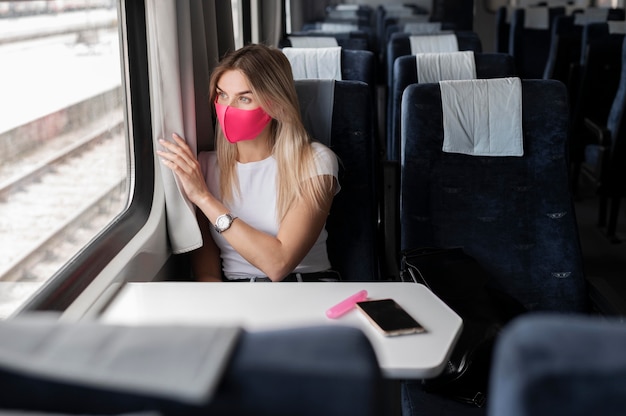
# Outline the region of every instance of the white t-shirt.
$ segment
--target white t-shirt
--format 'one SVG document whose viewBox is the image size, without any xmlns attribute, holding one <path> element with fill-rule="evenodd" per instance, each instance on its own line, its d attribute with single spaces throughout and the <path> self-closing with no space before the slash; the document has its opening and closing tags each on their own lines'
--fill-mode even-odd
<svg viewBox="0 0 626 416">
<path fill-rule="evenodd" d="M 228 206 L 231 213 L 254 228 L 276 237 L 279 228 L 279 224 L 276 217 L 276 199 L 277 193 L 276 184 L 277 166 L 275 157 L 271 156 L 261 161 L 246 163 L 237 163 L 237 172 L 240 189 L 240 194 L 235 193 L 233 202 Z M 251 264 L 235 251 L 224 237 L 211 228 L 211 234 L 221 253 L 222 265 L 225 276 L 230 279 L 238 279 L 253 276 L 266 276 L 263 272 Z M 323 271 L 331 268 L 327 254 L 326 247 L 327 231 L 323 228 L 317 240 L 309 252 L 294 271 L 302 273 Z M 217 198 L 221 200 L 221 196 L 219 184 L 219 170 L 216 152 L 201 152 L 198 158 L 210 192 Z M 334 153 L 321 143 L 314 142 L 313 146 L 318 175 L 333 175 L 338 180 L 338 162 Z"/>
</svg>

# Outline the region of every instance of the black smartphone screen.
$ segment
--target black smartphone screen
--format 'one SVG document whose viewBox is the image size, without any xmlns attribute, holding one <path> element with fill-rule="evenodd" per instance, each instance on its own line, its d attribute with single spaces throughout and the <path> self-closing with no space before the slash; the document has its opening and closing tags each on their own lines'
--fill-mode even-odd
<svg viewBox="0 0 626 416">
<path fill-rule="evenodd" d="M 392 299 L 381 299 L 368 301 L 358 302 L 357 306 L 366 316 L 374 326 L 378 328 L 384 334 L 388 336 L 424 332 L 425 328 L 410 315 L 396 302 Z"/>
</svg>

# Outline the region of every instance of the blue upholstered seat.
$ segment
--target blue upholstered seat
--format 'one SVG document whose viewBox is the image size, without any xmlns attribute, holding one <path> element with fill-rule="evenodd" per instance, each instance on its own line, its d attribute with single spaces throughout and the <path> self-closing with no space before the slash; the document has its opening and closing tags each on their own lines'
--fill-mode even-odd
<svg viewBox="0 0 626 416">
<path fill-rule="evenodd" d="M 622 44 L 620 81 L 605 124 L 598 125 L 587 118 L 586 125 L 595 140 L 585 147 L 581 169 L 584 178 L 591 182 L 599 197 L 599 207 L 598 224 L 606 227 L 606 233 L 608 238 L 615 242 L 620 241 L 616 234 L 621 199 L 626 195 L 626 117 L 624 117 L 626 109 L 626 42 Z"/>
<path fill-rule="evenodd" d="M 522 8 L 513 10 L 510 19 L 510 28 L 508 53 L 514 57 L 518 73 L 523 78 L 527 78 L 542 79 L 548 58 L 554 17 L 565 14 L 565 7 L 547 7 L 548 21 L 548 27 L 529 27 L 525 22 L 527 18 L 526 13 L 526 9 Z"/>
<path fill-rule="evenodd" d="M 396 59 L 402 56 L 412 55 L 410 39 L 410 34 L 403 32 L 397 32 L 392 35 L 387 45 L 386 54 L 385 73 L 387 84 L 386 124 L 387 140 L 391 138 L 391 119 L 393 98 L 391 93 L 394 83 L 394 64 Z M 473 51 L 478 53 L 482 53 L 482 43 L 476 32 L 464 31 L 455 32 L 459 51 Z"/>
<path fill-rule="evenodd" d="M 414 4 L 407 4 L 400 6 L 397 5 L 393 6 L 380 4 L 376 9 L 375 16 L 375 28 L 378 38 L 378 48 L 381 54 L 381 57 L 386 54 L 386 46 L 388 39 L 386 38 L 387 28 L 392 25 L 396 25 L 402 21 L 420 20 L 421 21 L 428 20 L 429 16 L 429 11 L 421 7 Z"/>
<path fill-rule="evenodd" d="M 568 16 L 563 15 L 555 17 L 551 35 L 550 46 L 546 63 L 543 74 L 543 79 L 557 79 L 569 86 L 572 67 L 580 61 L 580 57 L 583 26 L 574 24 L 575 18 L 573 15 Z"/>
<path fill-rule="evenodd" d="M 567 16 L 561 15 L 554 18 L 547 62 L 543 74 L 543 79 L 557 79 L 569 86 L 574 68 L 580 63 L 581 57 L 583 30 L 585 24 L 577 23 L 577 15 L 582 15 L 582 12 Z M 624 20 L 624 9 L 611 8 L 607 10 L 606 21 L 615 20 L 617 21 Z"/>
<path fill-rule="evenodd" d="M 578 184 L 580 169 L 586 146 L 596 141 L 585 127 L 585 119 L 589 119 L 594 123 L 601 126 L 605 126 L 619 84 L 622 64 L 622 46 L 624 38 L 624 34 L 611 34 L 607 23 L 593 23 L 585 26 L 583 32 L 581 51 L 581 59 L 577 76 L 571 92 L 572 101 L 570 158 L 572 184 L 575 191 Z"/>
<path fill-rule="evenodd" d="M 417 75 L 416 60 L 414 56 L 401 56 L 396 59 L 394 65 L 393 84 L 389 94 L 392 96 L 391 119 L 391 136 L 387 142 L 387 159 L 396 161 L 400 161 L 400 111 L 402 94 L 408 85 L 419 82 Z M 514 61 L 510 55 L 506 54 L 498 54 L 474 53 L 476 69 L 476 74 L 477 78 L 492 78 L 512 76 L 516 75 Z"/>
<path fill-rule="evenodd" d="M 200 401 L 188 401 L 167 392 L 156 393 L 137 384 L 130 388 L 109 383 L 86 384 L 79 381 L 85 377 L 73 375 L 70 370 L 65 374 L 55 374 L 33 367 L 29 371 L 17 370 L 12 366 L 0 366 L 0 415 L 3 410 L 15 416 L 19 410 L 57 414 L 127 414 L 135 416 L 246 415 L 345 415 L 349 414 L 370 415 L 383 415 L 382 378 L 374 351 L 366 336 L 356 328 L 329 326 L 241 334 L 236 347 L 226 366 L 216 391 L 207 399 Z M 114 342 L 108 352 L 113 352 L 91 367 L 87 358 L 101 353 L 100 347 L 113 340 L 105 336 L 95 336 L 102 341 L 87 346 L 81 343 L 81 328 L 88 326 L 90 335 L 98 334 L 98 323 L 66 324 L 51 322 L 14 322 L 9 336 L 0 324 L 0 335 L 4 340 L 2 353 L 6 358 L 18 345 L 29 345 L 44 335 L 54 338 L 56 325 L 65 325 L 64 340 L 75 339 L 85 362 L 83 371 L 90 372 L 93 367 L 92 379 L 104 374 L 111 380 L 115 376 L 104 372 L 117 357 L 119 366 L 125 362 L 120 357 L 137 357 L 137 344 Z M 151 365 L 155 368 L 175 368 L 177 362 L 157 362 L 162 356 L 142 349 L 142 360 L 131 360 L 127 368 L 145 368 Z M 150 330 L 154 341 L 172 339 L 172 327 L 162 327 L 151 325 Z M 175 329 L 177 336 L 186 335 L 198 341 L 199 326 L 180 326 Z M 186 354 L 184 343 L 167 342 L 169 355 Z M 199 384 L 203 382 L 204 375 L 200 371 L 196 375 Z M 102 325 L 103 334 L 110 332 L 111 326 Z M 62 351 L 55 351 L 57 356 L 62 357 Z"/>
<path fill-rule="evenodd" d="M 510 22 L 508 18 L 508 10 L 506 6 L 502 6 L 497 9 L 496 13 L 495 22 L 496 31 L 495 42 L 495 53 L 508 53 L 509 43 L 510 26 Z"/>
<path fill-rule="evenodd" d="M 624 323 L 597 317 L 550 315 L 532 315 L 520 318 L 504 331 L 496 347 L 491 377 L 492 396 L 488 406 L 490 416 L 552 416 L 557 415 L 580 416 L 594 415 L 613 416 L 623 415 L 626 411 L 626 355 L 623 350 L 626 343 L 626 327 Z"/>
<path fill-rule="evenodd" d="M 341 273 L 343 280 L 375 280 L 380 278 L 378 247 L 378 194 L 380 185 L 377 149 L 378 145 L 374 133 L 369 85 L 356 81 L 297 80 L 296 85 L 300 99 L 301 110 L 305 124 L 314 138 L 330 147 L 337 155 L 340 161 L 340 180 L 341 190 L 335 197 L 326 225 L 328 232 L 327 248 L 332 267 Z M 321 91 L 329 87 L 334 87 L 334 97 L 329 101 Z M 322 127 L 329 127 L 328 134 L 317 134 L 313 131 Z"/>
<path fill-rule="evenodd" d="M 566 90 L 562 83 L 550 80 L 522 81 L 522 119 L 524 155 L 519 157 L 470 156 L 442 151 L 443 132 L 441 94 L 438 84 L 413 84 L 406 89 L 402 104 L 401 217 L 401 249 L 425 246 L 461 246 L 493 274 L 498 286 L 519 300 L 530 310 L 585 310 L 586 299 L 576 219 L 568 186 L 566 153 L 568 122 Z"/>
<path fill-rule="evenodd" d="M 522 102 L 523 156 L 476 156 L 443 152 L 443 117 L 440 86 L 436 84 L 413 84 L 406 89 L 402 103 L 401 203 L 400 210 L 401 249 L 424 247 L 462 247 L 490 273 L 493 284 L 517 299 L 530 311 L 587 311 L 587 298 L 576 220 L 569 189 L 566 154 L 568 123 L 567 94 L 563 83 L 551 80 L 522 80 Z M 416 381 L 403 384 L 403 408 L 405 416 L 427 414 L 450 415 L 485 414 L 485 410 L 455 402 L 424 392 Z"/>
<path fill-rule="evenodd" d="M 374 105 L 376 96 L 377 66 L 376 56 L 373 52 L 366 50 L 353 50 L 342 48 L 340 57 L 341 63 L 341 79 L 349 81 L 360 81 L 365 83 L 369 86 L 372 100 L 372 111 L 375 111 Z M 372 119 L 376 122 L 376 116 Z"/>
<path fill-rule="evenodd" d="M 469 2 L 465 0 L 437 0 L 432 2 L 432 8 L 431 12 L 433 21 L 447 22 L 453 25 L 457 30 L 468 31 L 472 31 L 474 21 L 473 17 L 474 13 L 474 2 Z"/>
<path fill-rule="evenodd" d="M 316 33 L 321 35 L 328 34 L 340 39 L 350 38 L 351 39 L 357 38 L 366 40 L 367 50 L 376 51 L 376 36 L 375 31 L 370 24 L 360 23 L 356 24 L 348 22 L 335 22 L 331 21 L 322 21 L 304 24 L 302 28 L 301 32 L 314 34 Z"/>
</svg>

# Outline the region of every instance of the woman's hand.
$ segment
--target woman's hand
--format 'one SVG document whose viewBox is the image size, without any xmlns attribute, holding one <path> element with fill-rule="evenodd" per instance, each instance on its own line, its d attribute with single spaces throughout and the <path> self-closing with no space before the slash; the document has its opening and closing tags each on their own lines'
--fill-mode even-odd
<svg viewBox="0 0 626 416">
<path fill-rule="evenodd" d="M 168 151 L 157 151 L 164 165 L 173 171 L 179 179 L 185 193 L 192 203 L 197 205 L 201 200 L 209 194 L 208 188 L 201 170 L 200 165 L 196 157 L 186 143 L 181 137 L 174 133 L 173 135 L 174 143 L 162 139 L 158 141 Z"/>
</svg>

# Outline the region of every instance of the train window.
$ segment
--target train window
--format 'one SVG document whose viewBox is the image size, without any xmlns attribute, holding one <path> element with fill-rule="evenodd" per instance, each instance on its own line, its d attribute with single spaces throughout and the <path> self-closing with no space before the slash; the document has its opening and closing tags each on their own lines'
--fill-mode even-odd
<svg viewBox="0 0 626 416">
<path fill-rule="evenodd" d="M 123 59 L 118 3 L 113 0 L 52 0 L 48 1 L 0 1 L 0 92 L 0 240 L 0 319 L 8 316 L 57 278 L 64 268 L 74 263 L 97 238 L 101 238 L 111 223 L 117 221 L 130 207 L 134 163 L 131 156 L 123 81 Z"/>
</svg>

